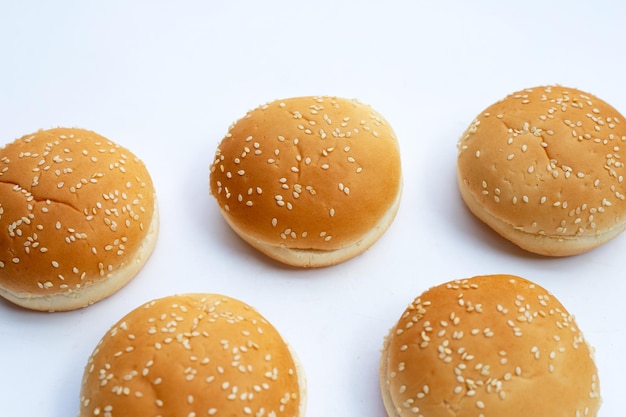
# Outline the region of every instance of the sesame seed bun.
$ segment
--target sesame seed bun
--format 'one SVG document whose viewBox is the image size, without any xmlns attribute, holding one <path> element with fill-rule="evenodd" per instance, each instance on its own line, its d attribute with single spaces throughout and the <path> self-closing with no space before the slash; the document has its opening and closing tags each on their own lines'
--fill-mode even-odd
<svg viewBox="0 0 626 417">
<path fill-rule="evenodd" d="M 116 292 L 135 276 L 151 254 L 157 240 L 158 228 L 158 212 L 154 188 L 149 174 L 144 164 L 128 150 L 93 132 L 74 128 L 57 128 L 38 132 L 22 137 L 0 149 L 0 231 L 0 295 L 13 303 L 32 310 L 51 311 L 72 310 L 90 305 Z"/>
<path fill-rule="evenodd" d="M 458 146 L 458 183 L 462 197 L 473 214 L 500 234 L 525 250 L 543 255 L 554 256 L 575 255 L 592 249 L 608 241 L 623 231 L 626 226 L 626 184 L 623 180 L 626 172 L 621 157 L 621 148 L 626 140 L 626 121 L 617 110 L 599 98 L 576 89 L 557 86 L 546 86 L 519 91 L 488 107 L 473 122 L 460 139 Z"/>
<path fill-rule="evenodd" d="M 392 223 L 399 205 L 401 193 L 401 165 L 398 141 L 389 123 L 372 108 L 357 101 L 333 97 L 297 97 L 272 102 L 252 110 L 233 125 L 218 147 L 210 175 L 211 194 L 216 198 L 224 218 L 236 233 L 252 246 L 272 258 L 289 265 L 303 267 L 319 267 L 337 264 L 362 253 L 378 240 Z"/>
<path fill-rule="evenodd" d="M 171 296 L 151 301 L 127 314 L 105 334 L 88 360 L 82 382 L 79 417 L 106 415 L 110 417 L 129 416 L 246 416 L 303 417 L 305 407 L 305 378 L 294 353 L 273 326 L 253 308 L 236 299 L 217 294 L 185 294 Z"/>
<path fill-rule="evenodd" d="M 573 317 L 557 299 L 543 288 L 523 278 L 507 275 L 490 275 L 450 282 L 433 287 L 415 299 L 407 308 L 385 340 L 380 369 L 381 390 L 387 414 L 391 417 L 458 417 L 545 416 L 556 417 L 579 416 L 596 416 L 601 402 L 597 370 L 592 353 Z"/>
</svg>

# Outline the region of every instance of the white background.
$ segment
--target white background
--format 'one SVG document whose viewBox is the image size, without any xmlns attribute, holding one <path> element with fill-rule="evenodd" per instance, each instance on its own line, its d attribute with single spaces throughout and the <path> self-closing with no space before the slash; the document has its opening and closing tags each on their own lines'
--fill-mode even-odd
<svg viewBox="0 0 626 417">
<path fill-rule="evenodd" d="M 236 297 L 258 308 L 283 334 L 299 354 L 308 378 L 308 416 L 385 416 L 378 389 L 378 364 L 383 338 L 411 300 L 428 287 L 452 279 L 491 273 L 509 273 L 524 276 L 551 290 L 576 317 L 589 342 L 595 346 L 604 403 L 599 416 L 614 417 L 623 413 L 626 323 L 623 317 L 626 234 L 585 255 L 551 260 L 525 253 L 503 240 L 473 218 L 464 207 L 455 184 L 456 140 L 480 110 L 507 94 L 526 87 L 559 83 L 598 95 L 626 114 L 626 2 L 622 1 L 377 1 L 316 1 L 302 2 L 248 1 L 0 1 L 0 145 L 41 128 L 73 126 L 91 129 L 125 146 L 145 161 L 156 185 L 161 209 L 161 232 L 155 252 L 142 272 L 118 294 L 89 308 L 67 313 L 43 314 L 22 310 L 0 301 L 0 414 L 4 417 L 30 416 L 65 417 L 77 414 L 80 379 L 88 356 L 105 331 L 127 312 L 149 299 L 182 292 L 216 292 Z M 401 207 L 392 228 L 368 252 L 344 264 L 319 270 L 295 270 L 267 260 L 238 239 L 224 223 L 208 190 L 209 166 L 216 147 L 230 124 L 252 107 L 278 98 L 325 94 L 357 98 L 378 110 L 393 125 L 401 144 L 405 188 Z"/>
</svg>

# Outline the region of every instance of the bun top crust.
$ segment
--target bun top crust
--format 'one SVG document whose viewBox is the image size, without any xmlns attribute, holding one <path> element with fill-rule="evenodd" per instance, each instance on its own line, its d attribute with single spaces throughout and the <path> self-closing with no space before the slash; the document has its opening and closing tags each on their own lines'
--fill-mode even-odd
<svg viewBox="0 0 626 417">
<path fill-rule="evenodd" d="M 355 243 L 376 225 L 394 203 L 401 188 L 401 167 L 398 143 L 391 127 L 385 119 L 370 107 L 354 100 L 332 97 L 297 97 L 277 101 L 255 108 L 234 124 L 218 147 L 210 175 L 211 191 L 229 222 L 252 238 L 268 244 L 296 249 L 335 250 Z"/>
<path fill-rule="evenodd" d="M 381 386 L 389 416 L 403 417 L 412 416 L 444 417 L 451 416 L 517 417 L 538 416 L 595 416 L 600 406 L 599 380 L 592 353 L 573 317 L 557 299 L 540 286 L 520 277 L 505 275 L 482 276 L 445 283 L 429 289 L 410 304 L 387 338 L 381 369 Z"/>
<path fill-rule="evenodd" d="M 130 151 L 91 131 L 72 128 L 57 128 L 39 131 L 21 138 L 0 149 L 0 288 L 13 293 L 48 295 L 78 291 L 84 287 L 105 279 L 113 272 L 129 261 L 147 233 L 154 214 L 155 199 L 153 184 L 145 165 Z"/>
<path fill-rule="evenodd" d="M 130 416 L 253 416 L 298 417 L 304 415 L 304 378 L 287 345 L 273 326 L 253 308 L 238 300 L 217 294 L 186 294 L 170 296 L 151 301 L 129 313 L 110 329 L 98 344 L 88 361 L 83 378 L 79 416 L 107 415 L 111 417 Z"/>
<path fill-rule="evenodd" d="M 467 196 L 485 211 L 485 215 L 493 217 L 519 232 L 564 240 L 596 237 L 624 227 L 626 211 L 626 183 L 623 178 L 626 172 L 620 153 L 626 139 L 626 121 L 617 110 L 599 98 L 576 89 L 557 86 L 544 86 L 519 91 L 488 107 L 477 117 L 459 140 L 458 170 L 460 185 Z"/>
</svg>

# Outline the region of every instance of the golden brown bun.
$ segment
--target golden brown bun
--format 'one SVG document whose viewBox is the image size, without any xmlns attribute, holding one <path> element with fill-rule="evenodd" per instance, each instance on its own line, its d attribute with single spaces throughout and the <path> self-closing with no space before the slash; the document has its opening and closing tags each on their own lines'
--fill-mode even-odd
<svg viewBox="0 0 626 417">
<path fill-rule="evenodd" d="M 623 231 L 626 226 L 626 184 L 623 180 L 626 173 L 621 156 L 621 148 L 626 138 L 626 121 L 617 110 L 593 95 L 571 88 L 548 86 L 519 91 L 490 106 L 481 113 L 466 131 L 459 141 L 458 181 L 462 197 L 469 208 L 476 216 L 500 234 L 522 248 L 538 254 L 553 256 L 564 256 L 582 253 L 603 244 Z"/>
<path fill-rule="evenodd" d="M 381 390 L 387 414 L 391 417 L 477 417 L 526 417 L 530 416 L 547 417 L 596 416 L 601 402 L 597 370 L 591 351 L 573 317 L 557 299 L 540 286 L 522 278 L 508 275 L 481 276 L 445 283 L 429 289 L 411 303 L 385 340 L 380 369 Z"/>
<path fill-rule="evenodd" d="M 113 417 L 134 416 L 226 416 L 303 417 L 305 408 L 305 381 L 303 373 L 294 354 L 275 328 L 253 308 L 236 299 L 214 294 L 187 294 L 170 296 L 152 301 L 132 311 L 111 328 L 97 345 L 86 366 L 82 382 L 79 417 L 90 417 L 96 415 Z"/>
<path fill-rule="evenodd" d="M 218 147 L 210 176 L 211 193 L 217 200 L 223 216 L 238 235 L 251 245 L 272 258 L 289 265 L 305 267 L 318 267 L 332 265 L 349 259 L 363 252 L 379 239 L 391 224 L 398 209 L 401 193 L 401 163 L 398 142 L 389 123 L 371 108 L 354 100 L 332 97 L 297 97 L 276 101 L 256 108 L 234 124 Z"/>
<path fill-rule="evenodd" d="M 158 228 L 158 215 L 154 187 L 145 165 L 128 150 L 93 132 L 74 128 L 57 128 L 39 131 L 21 138 L 0 149 L 0 231 L 0 295 L 18 305 L 34 310 L 51 311 L 71 310 L 89 305 L 114 293 L 134 277 L 149 257 L 157 240 Z"/>
</svg>

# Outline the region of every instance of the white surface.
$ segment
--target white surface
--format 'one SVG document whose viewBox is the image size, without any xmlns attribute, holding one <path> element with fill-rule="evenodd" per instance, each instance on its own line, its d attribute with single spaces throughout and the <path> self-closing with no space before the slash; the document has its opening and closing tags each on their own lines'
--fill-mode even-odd
<svg viewBox="0 0 626 417">
<path fill-rule="evenodd" d="M 378 389 L 378 360 L 383 338 L 412 298 L 436 283 L 486 273 L 512 273 L 531 279 L 551 290 L 576 317 L 588 340 L 596 347 L 604 402 L 600 417 L 620 416 L 626 366 L 624 359 L 626 324 L 621 315 L 626 284 L 623 264 L 626 234 L 589 254 L 563 259 L 545 259 L 526 254 L 499 238 L 469 215 L 457 192 L 455 178 L 456 140 L 475 115 L 492 102 L 523 87 L 557 83 L 590 91 L 626 113 L 625 1 L 619 1 L 433 2 L 316 1 L 306 2 L 121 1 L 82 2 L 4 1 L 0 4 L 0 144 L 41 128 L 75 126 L 92 129 L 133 150 L 150 168 L 161 203 L 161 236 L 151 260 L 136 278 L 117 295 L 80 312 L 44 314 L 25 311 L 0 301 L 0 414 L 4 417 L 30 416 L 65 417 L 77 414 L 80 378 L 86 359 L 101 336 L 121 316 L 149 299 L 176 293 L 195 291 L 224 293 L 255 305 L 284 335 L 298 352 L 308 377 L 308 416 L 384 416 Z M 208 169 L 215 149 L 230 124 L 254 106 L 277 98 L 321 94 L 354 97 L 372 105 L 392 123 L 402 145 L 405 189 L 401 208 L 391 229 L 368 253 L 341 265 L 319 270 L 295 270 L 272 263 L 249 248 L 226 227 L 208 190 Z"/>
</svg>

